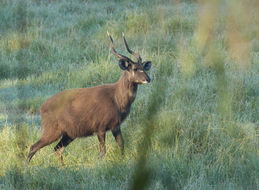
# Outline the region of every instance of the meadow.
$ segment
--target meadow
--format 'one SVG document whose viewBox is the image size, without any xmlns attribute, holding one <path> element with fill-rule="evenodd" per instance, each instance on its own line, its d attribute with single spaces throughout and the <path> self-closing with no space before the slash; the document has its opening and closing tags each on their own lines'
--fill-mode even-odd
<svg viewBox="0 0 259 190">
<path fill-rule="evenodd" d="M 114 1 L 98 0 L 0 0 L 0 189 L 114 189 L 163 189 L 208 190 L 213 189 L 254 190 L 259 188 L 259 27 L 258 21 L 259 5 L 257 1 L 227 0 L 196 1 L 186 0 L 152 0 Z M 107 133 L 106 144 L 107 153 L 104 159 L 99 159 L 99 144 L 96 136 L 74 140 L 64 151 L 65 166 L 61 165 L 53 150 L 56 143 L 39 150 L 28 166 L 25 162 L 30 146 L 38 140 L 41 134 L 41 119 L 39 113 L 41 103 L 56 93 L 65 89 L 88 87 L 117 81 L 122 73 L 118 65 L 118 61 L 111 52 L 107 31 L 112 34 L 117 51 L 128 56 L 120 34 L 124 32 L 130 47 L 141 54 L 143 60 L 152 60 L 152 67 L 149 73 L 152 83 L 140 86 L 129 116 L 121 127 L 125 143 L 125 157 L 121 157 L 119 149 L 111 133 Z"/>
</svg>

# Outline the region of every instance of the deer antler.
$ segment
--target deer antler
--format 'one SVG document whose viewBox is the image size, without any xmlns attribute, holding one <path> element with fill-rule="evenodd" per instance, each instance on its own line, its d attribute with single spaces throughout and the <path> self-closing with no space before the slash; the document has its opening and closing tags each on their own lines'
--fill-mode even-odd
<svg viewBox="0 0 259 190">
<path fill-rule="evenodd" d="M 125 56 L 118 53 L 117 52 L 114 47 L 113 40 L 109 32 L 107 30 L 107 35 L 108 35 L 111 41 L 111 47 L 113 54 L 117 57 L 126 61 L 133 62 L 131 59 Z"/>
<path fill-rule="evenodd" d="M 138 63 L 139 61 L 141 64 L 142 59 L 138 53 L 136 53 L 129 49 L 128 45 L 126 41 L 124 33 L 122 31 L 122 34 L 125 46 L 128 52 L 138 59 Z"/>
</svg>

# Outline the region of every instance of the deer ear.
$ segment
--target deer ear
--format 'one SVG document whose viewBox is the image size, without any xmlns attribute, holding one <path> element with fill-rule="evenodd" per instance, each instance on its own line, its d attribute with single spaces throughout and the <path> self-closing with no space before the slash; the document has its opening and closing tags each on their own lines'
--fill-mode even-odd
<svg viewBox="0 0 259 190">
<path fill-rule="evenodd" d="M 143 63 L 143 67 L 145 71 L 147 71 L 151 68 L 152 64 L 152 62 L 151 61 L 147 61 Z"/>
<path fill-rule="evenodd" d="M 126 61 L 122 59 L 119 60 L 119 65 L 122 70 L 127 70 L 129 66 L 129 63 Z"/>
</svg>

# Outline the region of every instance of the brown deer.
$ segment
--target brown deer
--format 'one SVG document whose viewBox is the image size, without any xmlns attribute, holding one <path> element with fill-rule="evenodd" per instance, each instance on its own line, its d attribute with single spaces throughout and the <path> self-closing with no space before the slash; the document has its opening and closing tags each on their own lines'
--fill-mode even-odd
<svg viewBox="0 0 259 190">
<path fill-rule="evenodd" d="M 63 153 L 65 147 L 69 145 L 76 137 L 86 137 L 96 134 L 99 140 L 100 154 L 101 159 L 105 154 L 105 139 L 106 131 L 111 130 L 113 135 L 121 150 L 122 155 L 124 155 L 124 146 L 120 126 L 130 112 L 131 105 L 135 99 L 139 83 L 140 84 L 149 83 L 150 79 L 146 72 L 151 68 L 151 61 L 142 62 L 140 55 L 130 50 L 126 41 L 124 34 L 122 33 L 125 46 L 128 52 L 138 59 L 136 63 L 129 58 L 116 52 L 111 35 L 107 32 L 108 35 L 111 41 L 111 50 L 114 55 L 119 58 L 119 65 L 123 72 L 118 82 L 110 84 L 101 85 L 89 88 L 79 88 L 77 89 L 65 90 L 56 94 L 44 102 L 41 108 L 41 115 L 43 128 L 40 140 L 31 146 L 27 159 L 27 163 L 29 163 L 34 154 L 40 149 L 56 141 L 61 137 L 60 142 L 56 145 L 54 149 L 63 164 L 62 151 Z"/>
</svg>

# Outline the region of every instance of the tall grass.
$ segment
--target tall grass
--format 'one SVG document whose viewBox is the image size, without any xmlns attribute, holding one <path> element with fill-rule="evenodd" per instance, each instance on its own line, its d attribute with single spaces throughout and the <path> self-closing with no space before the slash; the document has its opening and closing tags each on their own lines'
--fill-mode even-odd
<svg viewBox="0 0 259 190">
<path fill-rule="evenodd" d="M 258 141 L 259 121 L 259 91 L 258 22 L 258 4 L 255 0 L 248 3 L 244 1 L 166 1 L 85 1 L 81 0 L 67 1 L 0 0 L 0 159 L 0 189 L 257 189 L 259 185 L 259 145 Z M 141 85 L 129 116 L 122 126 L 122 131 L 125 141 L 125 158 L 121 158 L 118 148 L 111 134 L 107 135 L 107 153 L 104 160 L 98 160 L 98 141 L 96 137 L 76 140 L 68 146 L 64 154 L 65 167 L 62 167 L 53 151 L 54 143 L 38 152 L 28 166 L 24 164 L 30 146 L 37 141 L 41 133 L 39 110 L 41 105 L 47 98 L 64 89 L 86 87 L 118 81 L 121 72 L 114 57 L 109 51 L 109 41 L 106 35 L 107 30 L 113 34 L 118 51 L 126 55 L 120 33 L 124 32 L 131 47 L 140 53 L 145 60 L 152 60 L 153 66 L 149 74 L 152 81 L 150 85 Z"/>
</svg>

